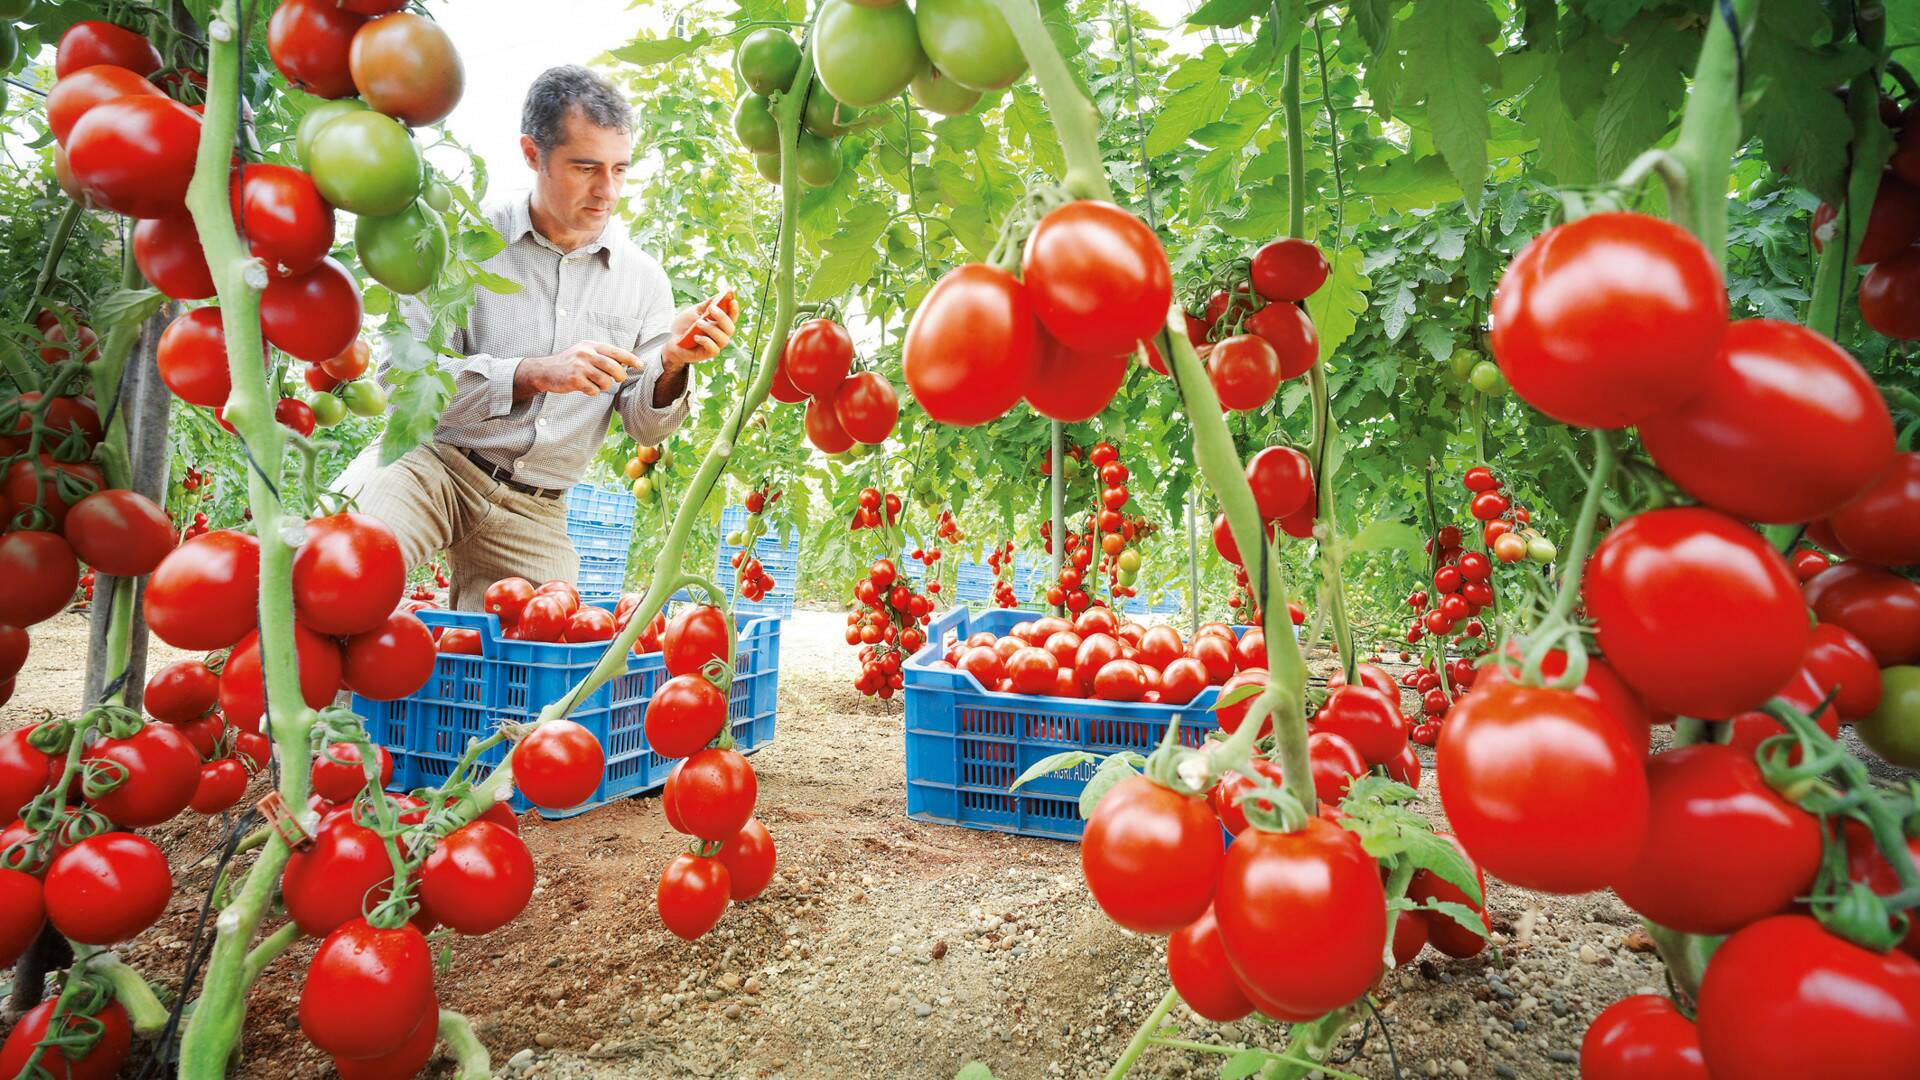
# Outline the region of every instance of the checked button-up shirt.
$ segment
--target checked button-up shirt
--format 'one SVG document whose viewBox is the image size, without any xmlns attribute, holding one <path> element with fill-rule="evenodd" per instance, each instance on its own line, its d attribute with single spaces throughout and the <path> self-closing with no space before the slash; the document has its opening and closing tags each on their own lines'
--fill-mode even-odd
<svg viewBox="0 0 1920 1080">
<path fill-rule="evenodd" d="M 527 195 L 518 194 L 488 213 L 507 246 L 483 264 L 485 269 L 522 286 L 507 296 L 478 288 L 468 322 L 449 336 L 448 347 L 461 357 L 441 357 L 441 367 L 455 376 L 456 392 L 436 427 L 435 441 L 473 451 L 527 485 L 560 490 L 579 482 L 609 431 L 612 414 L 617 411 L 628 434 L 643 444 L 655 444 L 679 427 L 690 413 L 687 393 L 662 409 L 652 405 L 655 385 L 662 373 L 661 357 L 675 311 L 671 285 L 659 262 L 636 246 L 613 221 L 597 240 L 575 251 L 561 251 L 532 226 Z M 583 340 L 613 344 L 637 353 L 644 366 L 610 394 L 538 393 L 518 403 L 513 400 L 513 376 L 523 358 L 552 355 Z M 426 338 L 429 315 L 415 300 L 405 309 L 408 322 L 417 337 Z"/>
</svg>

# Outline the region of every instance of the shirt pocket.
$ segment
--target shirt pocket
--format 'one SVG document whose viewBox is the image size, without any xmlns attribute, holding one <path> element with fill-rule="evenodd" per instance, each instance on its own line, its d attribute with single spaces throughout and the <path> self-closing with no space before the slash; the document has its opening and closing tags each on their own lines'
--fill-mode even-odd
<svg viewBox="0 0 1920 1080">
<path fill-rule="evenodd" d="M 588 328 L 597 340 L 630 350 L 638 344 L 643 327 L 643 320 L 637 317 L 592 311 L 587 318 Z"/>
</svg>

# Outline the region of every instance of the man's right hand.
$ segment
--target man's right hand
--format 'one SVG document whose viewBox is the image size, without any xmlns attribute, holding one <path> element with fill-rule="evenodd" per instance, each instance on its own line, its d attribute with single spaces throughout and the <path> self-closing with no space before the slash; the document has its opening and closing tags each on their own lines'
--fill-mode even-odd
<svg viewBox="0 0 1920 1080">
<path fill-rule="evenodd" d="M 626 377 L 629 370 L 638 370 L 643 365 L 639 358 L 624 348 L 602 342 L 584 341 L 550 356 L 524 358 L 515 370 L 513 388 L 515 401 L 524 400 L 537 393 L 580 393 L 592 395 L 616 389 Z"/>
</svg>

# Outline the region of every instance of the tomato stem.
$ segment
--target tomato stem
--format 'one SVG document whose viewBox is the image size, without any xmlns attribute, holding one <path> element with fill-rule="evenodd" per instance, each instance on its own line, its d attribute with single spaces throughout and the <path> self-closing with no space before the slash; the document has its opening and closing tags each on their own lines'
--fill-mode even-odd
<svg viewBox="0 0 1920 1080">
<path fill-rule="evenodd" d="M 487 1080 L 492 1074 L 489 1052 L 475 1033 L 469 1020 L 462 1013 L 442 1007 L 438 1013 L 438 1033 L 456 1062 L 456 1080 Z"/>
<path fill-rule="evenodd" d="M 156 1035 L 165 1029 L 171 1017 L 168 1007 L 161 1002 L 152 988 L 137 971 L 119 960 L 114 953 L 98 953 L 89 958 L 89 968 L 108 982 L 114 997 L 127 1011 L 130 1023 L 136 1033 L 149 1037 Z"/>
<path fill-rule="evenodd" d="M 243 982 L 246 987 L 251 987 L 271 963 L 302 937 L 299 926 L 290 921 L 278 927 L 246 954 L 242 974 Z"/>
<path fill-rule="evenodd" d="M 1159 1003 L 1142 1023 L 1127 1046 L 1106 1075 L 1106 1080 L 1117 1080 L 1127 1075 L 1151 1042 L 1154 1036 L 1179 998 L 1178 992 L 1170 987 Z"/>
<path fill-rule="evenodd" d="M 1571 617 L 1579 599 L 1586 561 L 1594 542 L 1601 499 L 1611 480 L 1617 460 L 1616 450 L 1609 432 L 1598 429 L 1595 433 L 1595 460 L 1568 548 L 1564 554 L 1565 571 L 1552 606 L 1536 630 L 1523 662 L 1522 679 L 1527 685 L 1540 685 L 1540 666 L 1548 653 L 1557 646 L 1564 648 L 1567 658 L 1565 672 L 1554 681 L 1562 689 L 1577 686 L 1584 678 L 1587 664 L 1585 651 Z"/>
</svg>

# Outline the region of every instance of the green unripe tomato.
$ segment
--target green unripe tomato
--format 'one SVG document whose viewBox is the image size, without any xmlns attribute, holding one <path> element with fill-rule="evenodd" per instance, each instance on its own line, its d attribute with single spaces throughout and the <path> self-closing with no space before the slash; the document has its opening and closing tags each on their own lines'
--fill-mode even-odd
<svg viewBox="0 0 1920 1080">
<path fill-rule="evenodd" d="M 1450 358 L 1449 365 L 1452 372 L 1456 377 L 1464 380 L 1469 378 L 1475 366 L 1485 358 L 1476 350 L 1462 346 L 1455 349 Z"/>
<path fill-rule="evenodd" d="M 634 480 L 632 484 L 632 492 L 636 499 L 642 502 L 650 501 L 654 486 L 652 478 L 643 476 Z"/>
<path fill-rule="evenodd" d="M 666 470 L 671 468 L 673 461 L 673 453 L 669 447 L 663 446 L 660 449 L 660 455 L 655 464 L 658 469 L 662 470 Z"/>
<path fill-rule="evenodd" d="M 11 72 L 20 54 L 19 40 L 14 26 L 9 22 L 0 22 L 0 71 Z"/>
<path fill-rule="evenodd" d="M 771 114 L 768 98 L 748 92 L 742 95 L 736 105 L 732 119 L 734 133 L 744 148 L 755 154 L 771 154 L 777 157 L 780 147 L 780 139 L 776 120 Z"/>
<path fill-rule="evenodd" d="M 1124 574 L 1133 574 L 1139 570 L 1141 563 L 1140 555 L 1136 549 L 1126 548 L 1121 551 L 1117 559 L 1118 569 Z"/>
<path fill-rule="evenodd" d="M 358 216 L 354 232 L 356 253 L 364 269 L 377 281 L 398 293 L 412 295 L 424 291 L 433 284 L 444 267 L 448 251 L 448 234 L 441 216 L 417 200 L 398 214 L 386 217 Z"/>
<path fill-rule="evenodd" d="M 1117 573 L 1117 577 L 1118 583 L 1124 586 L 1129 586 L 1133 584 L 1137 578 L 1137 570 L 1129 570 L 1124 568 L 1120 568 Z"/>
<path fill-rule="evenodd" d="M 0 19 L 10 23 L 23 21 L 34 8 L 34 0 L 0 0 Z"/>
<path fill-rule="evenodd" d="M 726 542 L 729 546 L 736 547 L 741 547 L 744 543 L 744 533 L 740 530 L 733 530 L 726 535 Z"/>
<path fill-rule="evenodd" d="M 754 154 L 755 168 L 767 180 L 777 185 L 781 182 L 781 154 L 775 153 Z"/>
<path fill-rule="evenodd" d="M 359 97 L 321 101 L 302 116 L 296 128 L 295 145 L 297 158 L 304 168 L 312 169 L 311 147 L 314 139 L 319 131 L 333 120 L 350 113 L 369 111 L 367 106 Z"/>
<path fill-rule="evenodd" d="M 445 213 L 450 209 L 452 202 L 451 191 L 447 185 L 437 180 L 429 181 L 420 200 L 437 213 Z"/>
<path fill-rule="evenodd" d="M 841 105 L 816 78 L 811 80 L 803 115 L 803 129 L 821 138 L 836 138 L 848 132 L 851 122 L 859 115 L 859 110 Z"/>
<path fill-rule="evenodd" d="M 370 378 L 362 378 L 342 385 L 338 390 L 348 410 L 359 416 L 371 417 L 383 414 L 388 406 L 388 395 L 386 390 Z"/>
<path fill-rule="evenodd" d="M 799 47 L 786 31 L 770 26 L 753 32 L 742 39 L 735 57 L 736 70 L 743 82 L 755 93 L 763 96 L 789 89 L 798 70 L 800 59 Z"/>
<path fill-rule="evenodd" d="M 799 135 L 796 150 L 796 171 L 800 180 L 808 186 L 819 187 L 831 184 L 840 175 L 842 163 L 838 147 L 835 142 L 817 137 L 803 131 Z"/>
<path fill-rule="evenodd" d="M 1881 670 L 1882 698 L 1880 704 L 1871 714 L 1856 721 L 1855 728 L 1862 741 L 1890 763 L 1907 768 L 1920 768 L 1920 665 L 1897 665 Z"/>
<path fill-rule="evenodd" d="M 928 61 L 919 39 L 914 13 L 901 3 L 879 8 L 857 5 L 844 0 L 826 0 L 817 13 L 812 39 L 816 74 L 837 101 L 856 108 L 871 108 L 890 101 L 909 85 L 913 77 Z"/>
<path fill-rule="evenodd" d="M 958 116 L 972 111 L 979 103 L 984 92 L 966 87 L 940 72 L 937 67 L 930 66 L 914 76 L 910 86 L 912 97 L 922 108 L 942 116 Z"/>
<path fill-rule="evenodd" d="M 1503 375 L 1497 365 L 1491 361 L 1481 360 L 1475 364 L 1469 377 L 1472 385 L 1479 392 L 1493 396 L 1499 396 L 1505 393 L 1507 386 Z"/>
<path fill-rule="evenodd" d="M 960 85 L 983 91 L 1003 88 L 1016 82 L 1026 73 L 1027 61 L 1009 26 L 991 0 L 916 0 L 914 16 L 921 46 L 934 65 Z"/>
<path fill-rule="evenodd" d="M 317 190 L 331 205 L 355 214 L 381 216 L 398 214 L 417 199 L 424 182 L 424 163 L 409 131 L 392 118 L 366 110 L 349 111 L 324 124 L 314 135 L 310 147 L 310 171 Z"/>
<path fill-rule="evenodd" d="M 1549 563 L 1557 556 L 1557 548 L 1552 541 L 1543 536 L 1537 536 L 1529 539 L 1527 543 L 1527 554 L 1529 558 L 1536 562 L 1544 564 Z"/>
<path fill-rule="evenodd" d="M 307 402 L 315 415 L 316 425 L 321 428 L 329 428 L 343 421 L 347 414 L 347 407 L 340 398 L 331 393 L 321 392 L 313 394 Z"/>
</svg>

